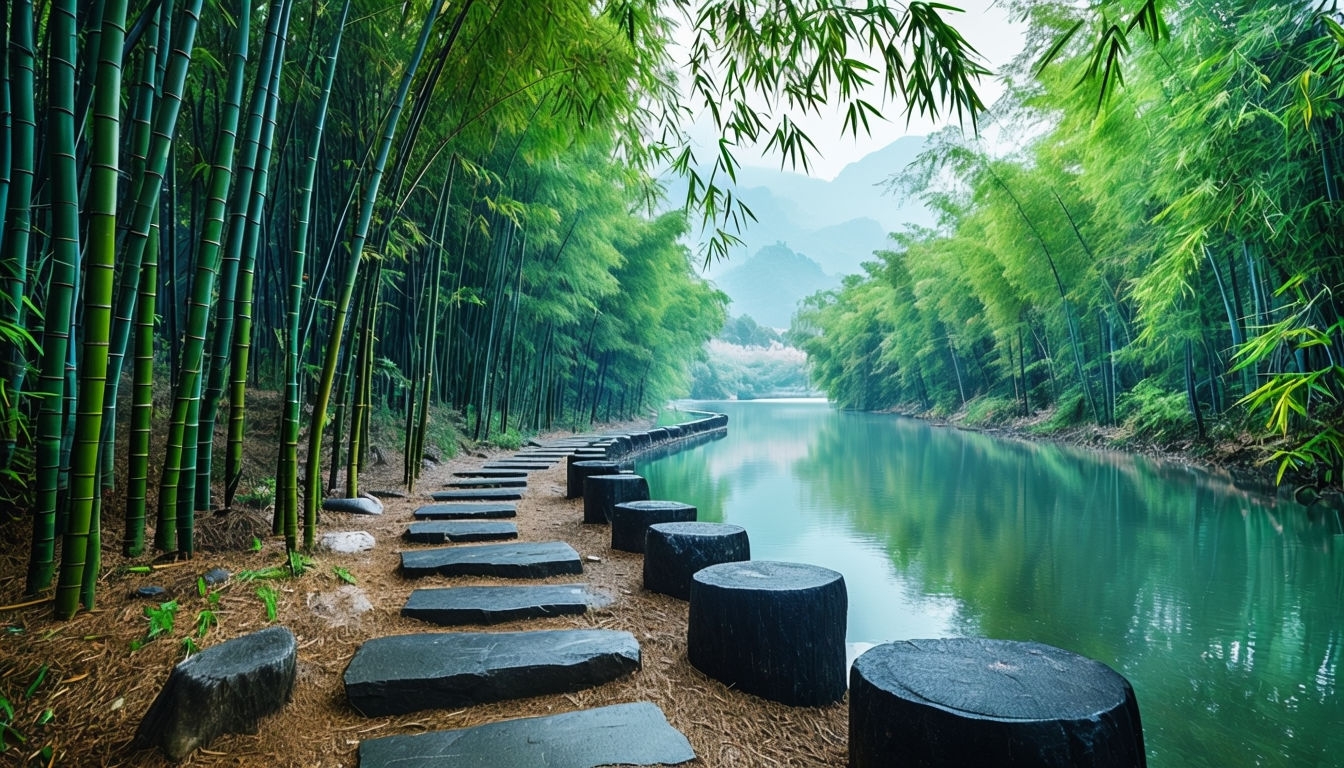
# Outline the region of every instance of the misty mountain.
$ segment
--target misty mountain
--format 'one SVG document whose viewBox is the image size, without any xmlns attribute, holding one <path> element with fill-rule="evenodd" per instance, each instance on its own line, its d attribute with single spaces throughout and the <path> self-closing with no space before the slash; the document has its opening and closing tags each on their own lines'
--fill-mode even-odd
<svg viewBox="0 0 1344 768">
<path fill-rule="evenodd" d="M 779 243 L 758 250 L 751 258 L 729 268 L 714 280 L 718 287 L 732 298 L 729 316 L 748 314 L 760 324 L 774 328 L 787 328 L 797 304 L 803 298 L 817 291 L 840 285 L 838 277 L 828 274 L 812 259 Z"/>
</svg>

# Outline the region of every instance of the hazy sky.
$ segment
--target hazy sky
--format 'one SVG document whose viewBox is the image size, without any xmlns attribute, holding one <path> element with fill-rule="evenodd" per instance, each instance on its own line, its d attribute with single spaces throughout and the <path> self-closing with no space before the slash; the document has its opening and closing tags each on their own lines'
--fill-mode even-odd
<svg viewBox="0 0 1344 768">
<path fill-rule="evenodd" d="M 827 179 L 833 178 L 845 166 L 905 135 L 924 135 L 944 126 L 946 122 L 936 124 L 922 118 L 913 119 L 907 129 L 904 117 L 897 112 L 900 105 L 882 105 L 890 120 L 870 123 L 871 136 L 842 134 L 843 117 L 840 113 L 822 118 L 810 116 L 796 120 L 821 150 L 821 156 L 811 156 L 811 176 Z M 948 4 L 962 8 L 965 13 L 947 14 L 947 18 L 981 54 L 990 70 L 995 72 L 1019 52 L 1022 46 L 1022 31 L 1017 25 L 1011 24 L 1005 11 L 991 0 L 942 0 Z M 745 165 L 779 167 L 778 158 L 765 158 L 757 151 L 743 147 L 736 156 Z M 979 90 L 985 103 L 990 106 L 1002 91 L 994 77 L 981 81 Z M 712 147 L 715 136 L 703 118 L 691 132 L 702 147 Z"/>
</svg>

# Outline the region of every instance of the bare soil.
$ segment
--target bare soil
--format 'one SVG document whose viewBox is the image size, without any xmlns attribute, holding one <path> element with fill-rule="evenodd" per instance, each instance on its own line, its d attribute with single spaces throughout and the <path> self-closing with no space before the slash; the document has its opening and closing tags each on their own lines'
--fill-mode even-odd
<svg viewBox="0 0 1344 768">
<path fill-rule="evenodd" d="M 385 514 L 374 517 L 323 513 L 322 531 L 365 530 L 378 541 L 374 551 L 353 555 L 314 552 L 314 567 L 302 577 L 269 582 L 279 591 L 277 622 L 293 630 L 299 642 L 298 677 L 292 700 L 281 712 L 263 719 L 256 734 L 225 735 L 181 764 L 195 766 L 289 766 L 308 768 L 354 767 L 360 739 L 469 726 L 497 720 L 645 700 L 657 703 L 696 750 L 696 766 L 820 766 L 846 763 L 847 707 L 843 702 L 824 708 L 789 707 L 733 690 L 695 670 L 686 659 L 687 603 L 642 590 L 642 556 L 610 550 L 609 528 L 582 524 L 582 500 L 566 500 L 564 462 L 532 474 L 516 520 L 521 541 L 564 540 L 585 557 L 583 576 L 551 578 L 548 583 L 583 581 L 611 602 L 584 615 L 520 621 L 478 629 L 505 631 L 548 628 L 611 628 L 631 631 L 642 645 L 642 669 L 634 675 L 587 691 L 391 717 L 365 718 L 352 709 L 344 696 L 341 674 L 361 643 L 376 636 L 444 630 L 400 616 L 400 608 L 415 587 L 505 583 L 481 578 L 404 579 L 398 572 L 399 553 L 408 546 L 401 537 L 415 508 L 427 501 L 422 493 L 385 501 Z M 62 622 L 52 619 L 50 602 L 0 609 L 0 691 L 14 707 L 14 731 L 5 732 L 0 765 L 170 766 L 157 750 L 132 750 L 130 740 L 173 665 L 183 658 L 182 638 L 194 635 L 197 615 L 208 603 L 197 591 L 197 577 L 216 566 L 234 573 L 283 563 L 283 542 L 270 536 L 269 510 L 235 511 L 200 520 L 201 538 L 207 548 L 193 559 L 144 574 L 127 572 L 118 548 L 117 501 L 109 497 L 98 608 Z M 266 609 L 256 593 L 259 583 L 232 579 L 220 588 L 219 621 L 198 644 L 208 647 L 267 626 Z M 18 520 L 7 528 L 0 553 L 0 603 L 22 604 L 28 537 L 27 525 Z M 160 585 L 180 603 L 173 632 L 133 652 L 132 643 L 146 634 L 145 608 L 158 603 L 130 596 L 138 587 Z M 440 489 L 455 470 L 477 467 L 489 457 L 511 452 L 477 449 L 426 469 L 416 490 Z M 389 463 L 364 472 L 364 489 L 403 490 L 399 455 L 383 447 Z M 258 478 L 273 474 L 274 435 L 249 431 L 249 450 Z M 355 578 L 352 586 L 336 576 L 338 565 Z M 45 666 L 46 671 L 30 697 L 24 694 Z M 54 751 L 49 764 L 37 754 L 47 745 Z M 250 551 L 253 534 L 263 539 L 260 552 Z M 52 712 L 49 724 L 36 725 L 44 710 Z"/>
</svg>

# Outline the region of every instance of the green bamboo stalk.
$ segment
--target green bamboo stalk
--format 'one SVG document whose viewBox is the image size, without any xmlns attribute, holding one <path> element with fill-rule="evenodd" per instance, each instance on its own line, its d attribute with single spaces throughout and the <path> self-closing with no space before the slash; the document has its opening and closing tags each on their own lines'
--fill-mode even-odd
<svg viewBox="0 0 1344 768">
<path fill-rule="evenodd" d="M 288 551 L 293 552 L 298 548 L 298 449 L 301 411 L 299 375 L 301 349 L 300 336 L 300 310 L 303 298 L 313 195 L 318 161 L 345 23 L 351 0 L 345 0 L 328 50 L 325 81 L 317 107 L 300 186 L 292 248 L 284 340 L 285 356 L 285 402 L 281 426 L 282 444 L 276 472 L 276 528 L 284 534 Z"/>
<path fill-rule="evenodd" d="M 247 216 L 248 220 L 247 232 L 240 259 L 232 344 L 228 433 L 225 474 L 224 507 L 231 508 L 242 472 L 246 388 L 251 344 L 253 291 L 256 259 L 262 232 L 262 213 L 267 202 L 272 152 L 289 20 L 293 0 L 285 0 L 282 11 L 284 15 L 278 30 L 278 39 L 265 113 L 260 149 Z"/>
<path fill-rule="evenodd" d="M 438 3 L 431 3 L 416 49 L 405 70 L 386 120 L 381 141 L 367 180 L 359 216 L 350 244 L 349 262 L 338 294 L 321 377 L 315 397 L 313 424 L 310 430 L 304 510 L 304 547 L 313 547 L 315 539 L 321 480 L 320 461 L 321 445 L 325 420 L 340 351 L 343 328 L 352 298 L 364 246 L 372 218 L 381 180 L 407 94 L 425 50 L 440 7 Z"/>
<path fill-rule="evenodd" d="M 129 454 L 123 552 L 127 557 L 139 556 L 144 551 L 150 442 L 153 412 L 153 378 L 154 318 L 156 305 L 160 232 L 154 231 L 149 243 L 140 277 L 140 296 L 138 300 L 135 333 L 131 421 L 128 450 Z"/>
<path fill-rule="evenodd" d="M 63 539 L 62 559 L 54 606 L 57 618 L 70 619 L 78 609 L 87 566 L 91 534 L 97 530 L 95 503 L 98 493 L 98 470 L 116 252 L 116 213 L 119 161 L 122 60 L 127 0 L 109 0 L 105 11 L 100 54 L 96 74 L 91 151 L 92 171 L 87 206 L 89 221 L 83 296 L 83 334 L 74 442 L 71 459 L 70 513 Z M 85 595 L 85 607 L 93 608 Z"/>
<path fill-rule="evenodd" d="M 178 547 L 178 526 L 179 478 L 184 469 L 182 454 L 193 402 L 199 402 L 202 386 L 206 334 L 217 274 L 219 270 L 224 219 L 234 170 L 233 157 L 241 108 L 250 31 L 250 3 L 240 1 L 235 12 L 236 25 L 224 103 L 219 126 L 219 139 L 212 164 L 200 244 L 190 295 L 187 301 L 187 315 L 172 416 L 166 442 L 166 455 L 161 474 L 155 547 L 165 551 L 176 551 Z"/>
<path fill-rule="evenodd" d="M 35 52 L 33 7 L 31 0 L 14 0 L 9 32 L 8 87 L 11 110 L 10 182 L 6 204 L 0 211 L 4 218 L 3 256 L 0 260 L 0 325 L 15 330 L 24 329 L 24 307 L 32 223 L 32 194 L 35 164 L 36 120 L 34 89 Z M 7 334 L 0 343 L 0 380 L 5 396 L 0 414 L 0 468 L 8 468 L 14 456 L 21 416 L 18 409 L 28 357 L 24 334 Z"/>
<path fill-rule="evenodd" d="M 230 368 L 229 359 L 232 346 L 239 269 L 250 225 L 249 211 L 255 188 L 254 181 L 262 151 L 262 138 L 277 52 L 280 48 L 280 27 L 286 17 L 284 9 L 289 0 L 272 0 L 268 14 L 267 26 L 243 136 L 242 151 L 235 165 L 235 183 L 229 206 L 229 217 L 226 247 L 219 269 L 217 294 L 214 301 L 215 319 L 208 378 L 202 393 L 197 461 L 193 467 L 183 466 L 182 471 L 195 471 L 197 488 L 196 509 L 209 509 L 213 467 L 213 437 L 219 403 Z"/>
<path fill-rule="evenodd" d="M 52 265 L 48 288 L 38 390 L 41 394 L 36 439 L 36 488 L 33 533 L 26 590 L 31 595 L 49 587 L 54 573 L 56 518 L 60 494 L 64 419 L 65 373 L 73 315 L 74 287 L 80 254 L 79 189 L 75 152 L 74 110 L 75 106 L 76 0 L 55 0 L 49 14 L 48 98 L 49 102 L 46 145 L 51 176 L 51 225 Z"/>
</svg>

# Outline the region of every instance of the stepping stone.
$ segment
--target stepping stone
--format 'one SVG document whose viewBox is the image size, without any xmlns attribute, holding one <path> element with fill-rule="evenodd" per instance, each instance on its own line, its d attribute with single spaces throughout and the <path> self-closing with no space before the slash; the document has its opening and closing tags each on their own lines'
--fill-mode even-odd
<svg viewBox="0 0 1344 768">
<path fill-rule="evenodd" d="M 704 568 L 692 577 L 687 632 L 687 658 L 694 667 L 733 688 L 792 706 L 824 706 L 838 701 L 846 694 L 845 641 L 848 599 L 842 574 L 819 566 L 791 562 L 749 561 L 722 563 Z"/>
<path fill-rule="evenodd" d="M 513 462 L 494 462 L 483 465 L 483 469 L 490 470 L 506 470 L 511 474 L 527 473 L 535 471 L 543 471 L 550 468 L 552 464 Z"/>
<path fill-rule="evenodd" d="M 750 544 L 746 529 L 738 525 L 709 522 L 682 522 L 652 524 L 646 532 L 643 582 L 646 589 L 685 600 L 690 598 L 692 576 L 703 568 L 720 563 L 750 560 Z"/>
<path fill-rule="evenodd" d="M 142 720 L 132 743 L 138 748 L 157 746 L 172 760 L 181 761 L 197 748 L 209 745 L 216 737 L 225 733 L 256 732 L 257 723 L 264 716 L 281 709 L 290 698 L 296 676 L 297 642 L 291 631 L 283 626 L 273 626 L 214 645 L 177 664 Z"/>
<path fill-rule="evenodd" d="M 512 518 L 516 516 L 516 505 L 509 503 L 442 503 L 422 506 L 413 512 L 413 517 L 418 520 L 444 520 Z"/>
<path fill-rule="evenodd" d="M 625 631 L 592 629 L 491 633 L 460 632 L 411 634 L 381 637 L 363 643 L 343 673 L 346 694 L 353 708 L 368 717 L 408 713 L 426 709 L 470 706 L 482 703 L 579 690 L 614 680 L 640 669 L 640 648 L 633 635 Z"/>
<path fill-rule="evenodd" d="M 527 486 L 526 476 L 516 476 L 502 477 L 481 477 L 458 480 L 447 483 L 445 487 L 458 489 L 481 488 L 522 488 Z"/>
<path fill-rule="evenodd" d="M 397 499 L 406 498 L 407 494 L 401 491 L 386 489 L 376 489 L 368 491 L 368 494 L 380 499 Z"/>
<path fill-rule="evenodd" d="M 620 473 L 621 465 L 614 461 L 585 459 L 577 455 L 569 457 L 566 470 L 566 499 L 581 498 L 584 492 L 584 481 L 588 476 Z"/>
<path fill-rule="evenodd" d="M 609 765 L 672 765 L 694 760 L 696 755 L 684 735 L 669 724 L 660 708 L 649 702 L 636 702 L 546 716 L 502 721 L 461 729 L 362 740 L 359 747 L 360 768 L 464 768 L 487 765 L 497 768 L 596 768 Z"/>
<path fill-rule="evenodd" d="M 860 655 L 850 670 L 849 764 L 855 768 L 895 765 L 986 765 L 1040 768 L 1142 766 L 1146 760 L 1138 703 L 1130 683 L 1103 663 L 1041 643 L 974 638 L 901 641 L 877 646 Z"/>
<path fill-rule="evenodd" d="M 561 585 L 460 587 L 414 590 L 401 611 L 402 615 L 441 625 L 486 624 L 520 619 L 584 613 L 589 605 L 587 589 L 584 584 L 565 584 Z"/>
<path fill-rule="evenodd" d="M 366 531 L 347 531 L 343 532 L 332 532 L 323 534 L 320 540 L 320 547 L 335 553 L 346 554 L 352 554 L 372 550 L 376 544 L 374 537 Z"/>
<path fill-rule="evenodd" d="M 452 476 L 465 478 L 478 477 L 515 478 L 520 477 L 526 479 L 527 475 L 526 471 L 514 469 L 477 469 L 473 470 L 454 471 Z"/>
<path fill-rule="evenodd" d="M 649 499 L 649 488 L 645 478 L 636 474 L 606 474 L 587 476 L 583 482 L 583 523 L 588 524 L 605 524 L 610 522 L 613 505 L 624 502 Z"/>
<path fill-rule="evenodd" d="M 441 491 L 437 491 L 430 494 L 431 499 L 438 502 L 459 501 L 506 501 L 522 499 L 522 491 L 517 489 L 499 488 L 484 488 L 482 489 L 465 489 Z"/>
<path fill-rule="evenodd" d="M 611 549 L 644 554 L 646 534 L 651 525 L 678 522 L 695 522 L 699 511 L 695 506 L 676 501 L 662 500 L 637 500 L 615 504 L 611 510 Z"/>
<path fill-rule="evenodd" d="M 511 539 L 516 539 L 518 534 L 516 525 L 511 522 L 444 520 L 425 520 L 411 524 L 404 535 L 406 539 L 413 542 L 439 544 L 450 542 L 468 542 Z"/>
<path fill-rule="evenodd" d="M 323 500 L 322 509 L 326 511 L 373 515 L 379 515 L 383 513 L 383 504 L 377 499 L 370 496 L 362 496 L 354 498 L 328 498 Z"/>
<path fill-rule="evenodd" d="M 542 578 L 554 575 L 582 573 L 582 565 L 577 552 L 567 543 L 559 541 L 478 545 L 406 551 L 402 553 L 402 573 L 409 577 L 423 576 L 437 573 L 445 575 L 482 575 L 509 578 Z"/>
</svg>

